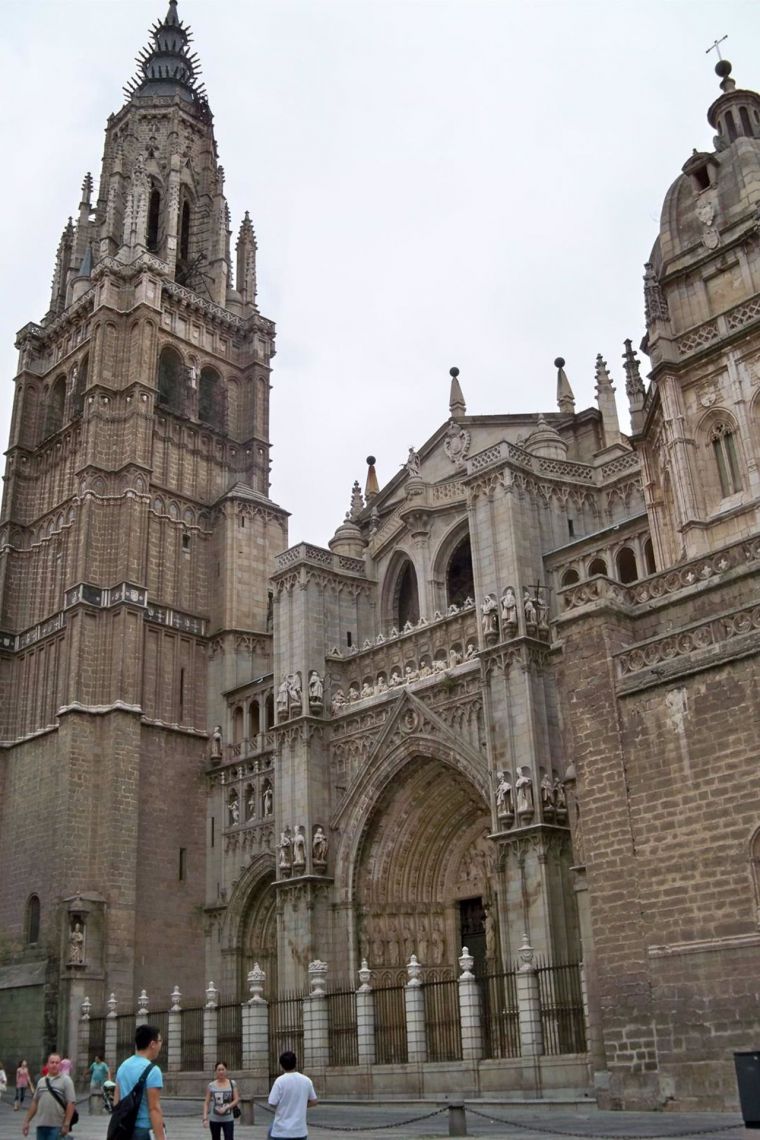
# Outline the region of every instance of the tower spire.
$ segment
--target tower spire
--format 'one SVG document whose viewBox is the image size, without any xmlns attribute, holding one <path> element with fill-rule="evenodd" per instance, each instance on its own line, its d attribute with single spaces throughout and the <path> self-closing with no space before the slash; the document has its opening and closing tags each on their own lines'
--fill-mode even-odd
<svg viewBox="0 0 760 1140">
<path fill-rule="evenodd" d="M 459 377 L 459 367 L 452 367 L 450 370 L 451 381 L 449 406 L 452 419 L 456 419 L 462 417 L 466 414 L 466 406 L 458 377 Z"/>
<path fill-rule="evenodd" d="M 615 390 L 612 384 L 606 361 L 602 358 L 601 354 L 597 354 L 595 371 L 597 403 L 602 416 L 602 427 L 604 438 L 604 447 L 609 447 L 620 443 L 620 433 L 618 415 L 616 405 Z"/>
<path fill-rule="evenodd" d="M 553 363 L 558 370 L 557 381 L 557 403 L 560 412 L 564 414 L 574 414 L 575 401 L 573 392 L 567 376 L 564 370 L 565 363 L 565 359 L 561 357 L 557 357 Z"/>
<path fill-rule="evenodd" d="M 243 304 L 255 306 L 257 293 L 256 262 L 257 244 L 254 230 L 248 210 L 246 211 L 239 230 L 236 246 L 237 255 L 235 285 L 242 298 Z"/>
<path fill-rule="evenodd" d="M 624 340 L 625 350 L 623 355 L 624 369 L 626 377 L 626 393 L 628 398 L 632 430 L 637 434 L 643 426 L 643 410 L 645 399 L 645 387 L 641 378 L 639 361 L 632 347 L 632 342 L 630 338 Z"/>
<path fill-rule="evenodd" d="M 189 47 L 192 37 L 190 28 L 181 21 L 177 9 L 177 0 L 170 0 L 167 14 L 162 21 L 157 21 L 150 30 L 152 43 L 142 49 L 136 58 L 138 72 L 123 88 L 128 100 L 135 97 L 174 94 L 203 108 L 207 106 L 205 89 L 198 79 L 200 64 L 196 53 L 190 54 Z"/>
</svg>

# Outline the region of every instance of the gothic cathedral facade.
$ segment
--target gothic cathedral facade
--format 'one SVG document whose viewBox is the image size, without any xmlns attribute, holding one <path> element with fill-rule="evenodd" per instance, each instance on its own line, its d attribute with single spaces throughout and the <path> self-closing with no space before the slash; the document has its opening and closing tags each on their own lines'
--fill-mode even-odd
<svg viewBox="0 0 760 1140">
<path fill-rule="evenodd" d="M 760 551 L 760 95 L 736 88 L 727 62 L 718 64 L 722 92 L 708 111 L 715 147 L 690 157 L 665 198 L 659 235 L 645 270 L 647 386 L 630 340 L 622 361 L 633 435 L 622 432 L 608 363 L 596 358 L 596 406 L 579 411 L 560 357 L 555 411 L 468 416 L 457 368 L 449 378 L 449 416 L 380 488 L 372 461 L 328 547 L 288 543 L 287 512 L 269 498 L 269 398 L 275 327 L 257 308 L 255 233 L 246 213 L 234 249 L 212 118 L 175 0 L 170 0 L 120 111 L 109 118 L 97 195 L 87 174 L 78 215 L 60 238 L 49 313 L 22 329 L 0 527 L 0 924 L 0 1006 L 9 1051 L 37 1053 L 36 1040 L 64 1045 L 85 995 L 102 1008 L 109 994 L 201 995 L 210 977 L 230 1000 L 243 1000 L 257 964 L 271 995 L 304 991 L 309 963 L 323 961 L 335 986 L 351 987 L 365 958 L 379 985 L 399 982 L 413 954 L 430 980 L 453 977 L 464 944 L 481 975 L 507 968 L 527 946 L 546 964 L 584 963 L 588 1084 L 603 1105 L 732 1104 L 731 1054 L 760 1030 L 753 1001 L 760 950 L 760 821 L 756 788 Z"/>
</svg>

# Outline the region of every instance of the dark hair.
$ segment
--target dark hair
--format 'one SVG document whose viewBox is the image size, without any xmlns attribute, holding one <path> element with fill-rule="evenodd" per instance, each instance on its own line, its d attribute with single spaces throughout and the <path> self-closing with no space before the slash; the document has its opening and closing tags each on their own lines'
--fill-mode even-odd
<svg viewBox="0 0 760 1140">
<path fill-rule="evenodd" d="M 147 1049 L 151 1043 L 157 1040 L 160 1036 L 160 1031 L 157 1027 L 148 1024 L 144 1024 L 137 1027 L 135 1034 L 135 1048 L 140 1051 Z"/>
<path fill-rule="evenodd" d="M 222 1060 L 217 1060 L 217 1061 L 214 1067 L 215 1069 L 221 1065 L 228 1069 L 229 1067 L 226 1061 Z"/>
<path fill-rule="evenodd" d="M 289 1050 L 281 1053 L 279 1060 L 280 1066 L 286 1071 L 291 1071 L 295 1069 L 297 1064 L 297 1059 L 295 1053 Z"/>
</svg>

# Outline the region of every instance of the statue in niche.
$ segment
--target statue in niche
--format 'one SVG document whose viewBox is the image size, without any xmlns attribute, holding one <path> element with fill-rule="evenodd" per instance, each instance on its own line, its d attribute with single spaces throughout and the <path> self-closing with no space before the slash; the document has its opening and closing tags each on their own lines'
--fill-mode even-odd
<svg viewBox="0 0 760 1140">
<path fill-rule="evenodd" d="M 234 826 L 240 823 L 240 812 L 237 794 L 233 793 L 229 801 L 228 808 L 228 822 L 229 826 Z"/>
<path fill-rule="evenodd" d="M 564 784 L 562 780 L 555 773 L 553 786 L 554 798 L 554 802 L 557 815 L 563 817 L 567 816 L 567 802 Z"/>
<path fill-rule="evenodd" d="M 418 945 L 419 959 L 423 964 L 427 963 L 429 950 L 428 929 L 427 917 L 423 915 L 419 918 L 417 941 Z"/>
<path fill-rule="evenodd" d="M 495 917 L 492 906 L 486 905 L 484 908 L 484 922 L 486 941 L 486 953 L 487 961 L 492 963 L 496 961 L 496 928 Z"/>
<path fill-rule="evenodd" d="M 68 942 L 69 946 L 68 953 L 68 965 L 80 965 L 84 964 L 84 935 L 82 924 L 76 920 L 70 932 Z"/>
<path fill-rule="evenodd" d="M 353 683 L 349 686 L 348 699 L 349 702 L 354 702 L 360 700 L 360 693 L 357 685 Z"/>
<path fill-rule="evenodd" d="M 303 825 L 297 826 L 295 835 L 292 841 L 292 859 L 293 867 L 303 868 L 305 865 L 305 830 Z"/>
<path fill-rule="evenodd" d="M 255 817 L 256 813 L 256 797 L 253 787 L 249 787 L 246 802 L 246 819 L 249 820 Z"/>
<path fill-rule="evenodd" d="M 466 646 L 464 657 L 465 660 L 470 660 L 474 658 L 477 654 L 477 649 L 473 641 L 469 641 Z"/>
<path fill-rule="evenodd" d="M 523 767 L 519 769 L 519 775 L 515 783 L 517 813 L 522 822 L 529 822 L 533 815 L 534 811 L 533 785 L 530 777 L 528 768 Z"/>
<path fill-rule="evenodd" d="M 408 663 L 405 667 L 404 676 L 404 683 L 408 684 L 419 679 L 419 671 Z"/>
<path fill-rule="evenodd" d="M 498 608 L 495 596 L 491 594 L 486 595 L 481 604 L 481 625 L 483 634 L 486 639 L 493 639 L 498 637 Z"/>
<path fill-rule="evenodd" d="M 402 681 L 401 675 L 397 667 L 392 670 L 390 681 L 390 687 L 396 687 L 400 685 Z"/>
<path fill-rule="evenodd" d="M 289 875 L 292 868 L 292 842 L 290 834 L 290 829 L 286 827 L 280 834 L 279 849 L 279 866 L 281 873 Z"/>
<path fill-rule="evenodd" d="M 322 708 L 323 702 L 324 687 L 322 679 L 316 670 L 311 670 L 309 677 L 309 704 L 311 708 Z"/>
<path fill-rule="evenodd" d="M 361 699 L 365 699 L 374 696 L 374 691 L 372 687 L 366 680 L 362 686 L 361 695 Z"/>
<path fill-rule="evenodd" d="M 462 659 L 462 655 L 456 649 L 452 648 L 449 651 L 449 668 L 452 668 L 456 666 L 460 663 Z"/>
<path fill-rule="evenodd" d="M 421 465 L 419 457 L 414 447 L 410 447 L 406 464 L 406 469 L 409 475 L 413 477 L 417 477 L 420 475 Z"/>
<path fill-rule="evenodd" d="M 504 590 L 501 599 L 501 613 L 503 625 L 511 629 L 517 627 L 517 600 L 512 586 L 507 586 Z"/>
<path fill-rule="evenodd" d="M 277 702 L 276 700 L 278 716 L 283 719 L 287 717 L 289 704 L 289 680 L 286 675 L 278 687 Z"/>
<path fill-rule="evenodd" d="M 402 916 L 401 923 L 405 955 L 407 962 L 415 950 L 415 938 L 413 921 L 411 916 L 407 914 Z"/>
<path fill-rule="evenodd" d="M 523 601 L 526 625 L 529 627 L 535 627 L 537 624 L 537 611 L 535 603 L 529 592 L 525 589 Z"/>
<path fill-rule="evenodd" d="M 433 920 L 431 936 L 433 965 L 438 966 L 442 964 L 445 954 L 445 941 L 442 921 L 440 916 L 436 915 Z"/>
<path fill-rule="evenodd" d="M 222 754 L 223 737 L 221 725 L 216 725 L 213 730 L 211 740 L 211 760 L 221 760 Z"/>
<path fill-rule="evenodd" d="M 273 793 L 271 785 L 267 784 L 265 787 L 263 794 L 263 814 L 266 818 L 272 815 L 273 807 Z"/>
<path fill-rule="evenodd" d="M 347 704 L 347 700 L 343 691 L 342 688 L 338 688 L 335 693 L 332 699 L 331 708 L 333 715 L 337 715 L 343 708 Z"/>
<path fill-rule="evenodd" d="M 312 842 L 312 852 L 313 862 L 317 865 L 323 866 L 327 863 L 328 845 L 327 837 L 322 826 L 317 826 L 315 829 Z"/>
<path fill-rule="evenodd" d="M 540 794 L 543 818 L 548 819 L 553 818 L 555 813 L 555 806 L 554 785 L 551 776 L 545 771 L 541 778 L 540 785 Z"/>
<path fill-rule="evenodd" d="M 433 662 L 433 666 L 432 667 L 434 672 L 442 672 L 446 670 L 447 666 L 446 660 L 441 657 L 437 657 Z"/>
<path fill-rule="evenodd" d="M 514 812 L 512 787 L 506 771 L 504 769 L 498 773 L 498 782 L 496 792 L 496 799 L 497 815 L 500 817 L 513 816 Z"/>
<path fill-rule="evenodd" d="M 375 694 L 381 694 L 387 692 L 388 688 L 388 685 L 384 675 L 380 674 L 377 679 L 375 686 Z"/>
<path fill-rule="evenodd" d="M 544 591 L 540 589 L 537 594 L 536 598 L 537 618 L 538 625 L 541 630 L 548 630 L 548 605 L 544 595 Z"/>
<path fill-rule="evenodd" d="M 373 966 L 382 966 L 384 962 L 384 943 L 377 930 L 374 933 L 372 944 Z"/>
<path fill-rule="evenodd" d="M 393 917 L 389 917 L 387 921 L 388 964 L 396 967 L 399 963 L 399 944 L 396 935 L 396 923 Z"/>
<path fill-rule="evenodd" d="M 291 704 L 296 707 L 301 707 L 302 703 L 302 698 L 301 675 L 299 671 L 288 676 L 288 692 Z"/>
<path fill-rule="evenodd" d="M 424 678 L 430 676 L 432 672 L 431 668 L 427 661 L 423 661 L 420 667 L 419 674 L 420 678 Z"/>
</svg>

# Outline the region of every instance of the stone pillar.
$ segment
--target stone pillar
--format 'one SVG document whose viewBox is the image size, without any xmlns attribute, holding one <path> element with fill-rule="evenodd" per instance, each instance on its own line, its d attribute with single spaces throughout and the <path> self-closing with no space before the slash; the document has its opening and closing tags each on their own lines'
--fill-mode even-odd
<svg viewBox="0 0 760 1140">
<path fill-rule="evenodd" d="M 81 1004 L 81 1015 L 78 1030 L 78 1052 L 72 1059 L 75 1066 L 75 1070 L 83 1081 L 88 1069 L 89 1061 L 90 1012 L 92 1007 L 89 997 L 85 996 Z"/>
<path fill-rule="evenodd" d="M 136 1028 L 143 1024 L 149 1024 L 149 999 L 145 989 L 142 989 L 138 999 L 138 1008 L 136 1016 Z"/>
<path fill-rule="evenodd" d="M 543 1039 L 541 1019 L 540 998 L 536 969 L 533 963 L 534 952 L 529 943 L 527 934 L 524 934 L 519 953 L 521 963 L 517 976 L 517 995 L 521 1056 L 526 1057 L 535 1057 L 543 1054 Z"/>
<path fill-rule="evenodd" d="M 269 1036 L 268 1029 L 268 1004 L 263 996 L 263 989 L 266 976 L 258 962 L 248 974 L 249 988 L 252 996 L 247 1003 L 243 1005 L 242 1015 L 243 1033 L 243 1048 L 242 1065 L 244 1069 L 260 1068 L 266 1071 L 268 1067 Z"/>
<path fill-rule="evenodd" d="M 170 996 L 171 1005 L 168 1015 L 168 1039 L 166 1048 L 167 1066 L 167 1071 L 180 1071 L 181 1067 L 182 1045 L 182 1029 L 181 996 L 179 988 L 176 984 Z"/>
<path fill-rule="evenodd" d="M 459 979 L 459 1006 L 463 1060 L 480 1060 L 483 1056 L 483 1048 L 480 999 L 477 983 L 472 971 L 474 960 L 467 947 L 463 947 L 461 955 L 458 960 L 462 972 Z"/>
<path fill-rule="evenodd" d="M 113 991 L 107 1002 L 108 1012 L 106 1016 L 104 1049 L 105 1055 L 104 1059 L 113 1073 L 116 1071 L 117 1061 L 117 1000 Z"/>
<path fill-rule="evenodd" d="M 373 1065 L 376 1060 L 375 1033 L 375 1015 L 374 996 L 371 985 L 371 973 L 366 959 L 362 959 L 359 975 L 360 986 L 356 993 L 357 1038 L 358 1042 L 358 1059 L 360 1064 Z"/>
<path fill-rule="evenodd" d="M 203 1018 L 203 1044 L 204 1066 L 207 1071 L 212 1072 L 217 1060 L 218 1048 L 217 1044 L 218 1034 L 218 991 L 211 980 L 206 991 L 206 1003 Z"/>
<path fill-rule="evenodd" d="M 427 1050 L 424 1011 L 424 999 L 420 977 L 422 967 L 413 953 L 407 967 L 409 980 L 404 991 L 407 1035 L 408 1062 L 425 1062 L 427 1058 Z"/>
<path fill-rule="evenodd" d="M 307 966 L 311 993 L 303 999 L 304 1054 L 304 1065 L 306 1069 L 326 1067 L 329 1063 L 329 1037 L 328 1014 L 325 990 L 327 967 L 326 963 L 315 959 Z"/>
</svg>

